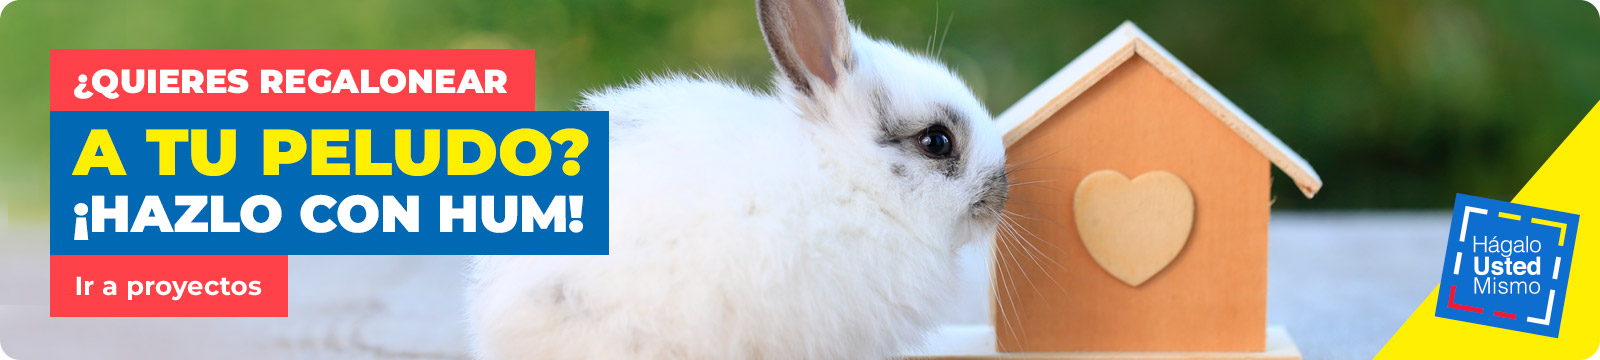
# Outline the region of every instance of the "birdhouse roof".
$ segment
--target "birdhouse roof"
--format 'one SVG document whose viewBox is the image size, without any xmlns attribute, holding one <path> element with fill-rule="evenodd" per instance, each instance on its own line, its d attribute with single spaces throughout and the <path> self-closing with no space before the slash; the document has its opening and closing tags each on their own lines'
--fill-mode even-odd
<svg viewBox="0 0 1600 360">
<path fill-rule="evenodd" d="M 1291 178 L 1306 197 L 1311 198 L 1321 189 L 1322 182 L 1318 174 L 1306 161 L 1167 51 L 1131 22 L 1127 21 L 1065 66 L 1001 114 L 996 120 L 1002 131 L 1006 147 L 1015 143 L 1126 61 L 1137 55 L 1153 66 L 1239 136 L 1256 149 Z"/>
</svg>

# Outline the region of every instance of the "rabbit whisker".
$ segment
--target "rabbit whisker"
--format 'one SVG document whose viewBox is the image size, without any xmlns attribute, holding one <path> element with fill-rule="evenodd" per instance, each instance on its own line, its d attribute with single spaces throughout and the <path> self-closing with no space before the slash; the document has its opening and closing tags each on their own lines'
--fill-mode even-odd
<svg viewBox="0 0 1600 360">
<path fill-rule="evenodd" d="M 934 57 L 937 58 L 942 55 L 942 51 L 945 41 L 949 34 L 949 30 L 950 26 L 953 22 L 954 13 L 952 13 L 949 18 L 946 22 L 944 33 L 941 37 L 936 51 Z"/>
<path fill-rule="evenodd" d="M 1001 277 L 1004 282 L 1002 286 L 1007 292 L 1007 304 L 1011 309 L 1012 316 L 1020 316 L 1015 304 L 1015 296 L 1020 289 L 1015 285 L 1015 275 L 1011 273 L 1010 266 L 1000 266 L 1002 275 Z M 1005 247 L 1005 250 L 997 249 L 995 250 L 1009 254 L 1009 244 L 1003 241 L 997 243 Z M 1016 330 L 1013 330 L 1008 319 L 1008 330 L 1012 331 L 1012 336 L 1017 337 Z M 1026 337 L 1026 329 L 1022 328 L 1022 337 Z M 1004 258 L 996 257 L 998 261 L 1004 261 Z M 1015 258 L 1011 261 L 1015 262 Z"/>
<path fill-rule="evenodd" d="M 1007 184 L 1013 187 L 1018 186 L 1029 185 L 1041 183 L 1045 183 L 1054 182 L 1056 179 L 1046 179 L 1042 180 L 1037 180 L 1027 181 Z"/>
<path fill-rule="evenodd" d="M 1021 239 L 1021 243 L 1029 248 L 1028 255 L 1031 257 L 1036 254 L 1059 268 L 1064 266 L 1046 253 L 1041 249 L 1034 245 L 1034 241 L 1028 240 L 1028 238 L 1022 235 L 1024 232 L 1035 239 L 1040 239 L 1030 231 L 1018 223 L 1011 219 L 1006 219 L 1009 223 L 1008 228 L 1015 236 Z M 1045 271 L 1046 275 L 1051 277 L 1053 283 L 1055 280 L 1049 271 Z M 1057 286 L 1065 290 L 1059 282 L 1055 282 Z M 1038 264 L 1037 260 L 1035 259 L 1036 264 L 1043 268 L 1042 264 Z"/>
</svg>

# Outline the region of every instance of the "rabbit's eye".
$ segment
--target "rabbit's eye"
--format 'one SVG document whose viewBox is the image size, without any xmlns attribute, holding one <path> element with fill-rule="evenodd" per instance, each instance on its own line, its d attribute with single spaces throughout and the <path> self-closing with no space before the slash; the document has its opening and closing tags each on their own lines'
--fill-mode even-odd
<svg viewBox="0 0 1600 360">
<path fill-rule="evenodd" d="M 918 137 L 918 147 L 927 157 L 938 159 L 950 158 L 953 154 L 955 146 L 952 138 L 948 130 L 942 126 L 933 126 L 923 131 Z"/>
</svg>

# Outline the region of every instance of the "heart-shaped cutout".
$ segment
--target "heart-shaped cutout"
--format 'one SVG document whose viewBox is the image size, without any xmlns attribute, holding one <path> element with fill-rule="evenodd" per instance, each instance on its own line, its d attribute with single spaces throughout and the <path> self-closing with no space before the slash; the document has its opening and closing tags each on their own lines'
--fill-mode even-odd
<svg viewBox="0 0 1600 360">
<path fill-rule="evenodd" d="M 1187 242 L 1194 221 L 1194 197 L 1186 183 L 1177 175 L 1164 171 L 1154 171 L 1145 173 L 1130 181 L 1124 174 L 1113 170 L 1100 170 L 1089 174 L 1079 184 L 1074 195 L 1074 217 L 1080 237 L 1092 258 L 1106 271 L 1128 285 L 1137 287 L 1165 268 L 1178 254 Z"/>
</svg>

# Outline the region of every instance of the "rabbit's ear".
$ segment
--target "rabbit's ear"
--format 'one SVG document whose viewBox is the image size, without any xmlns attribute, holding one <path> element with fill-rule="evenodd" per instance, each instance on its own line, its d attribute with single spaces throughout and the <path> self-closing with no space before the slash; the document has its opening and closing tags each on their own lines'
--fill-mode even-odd
<svg viewBox="0 0 1600 360">
<path fill-rule="evenodd" d="M 850 66 L 852 52 L 849 27 L 842 0 L 757 0 L 759 20 L 767 45 L 779 69 L 803 94 L 811 95 L 818 86 L 833 87 Z"/>
</svg>

